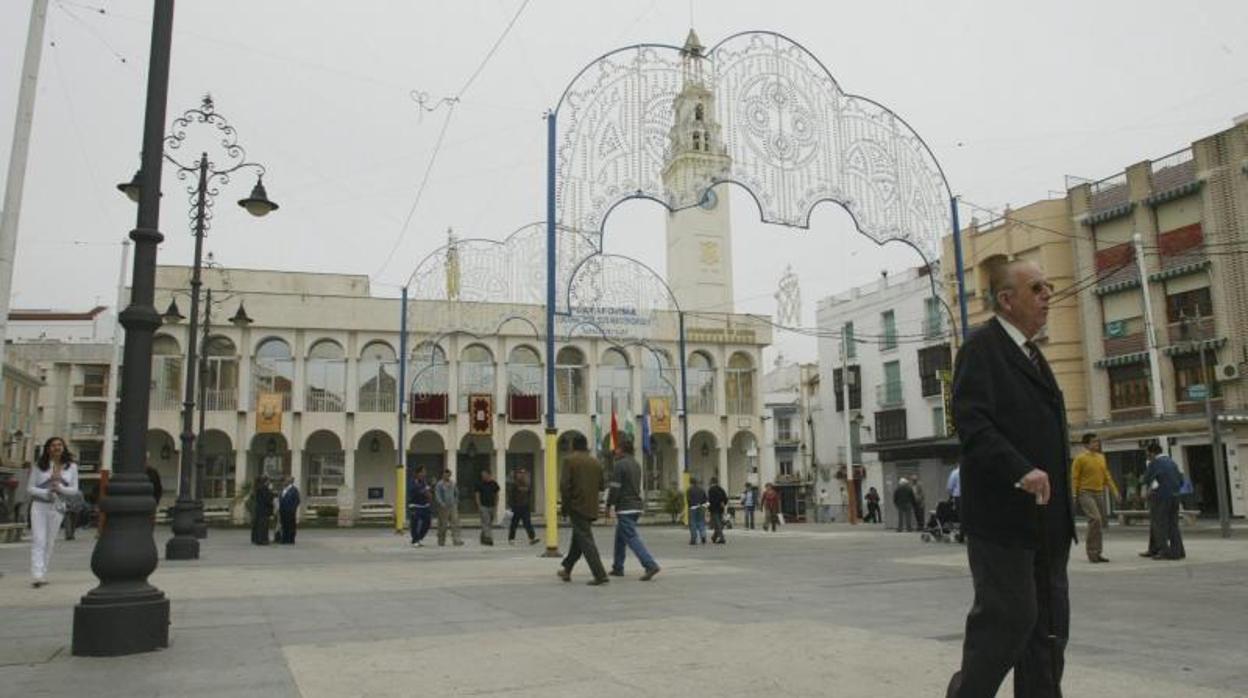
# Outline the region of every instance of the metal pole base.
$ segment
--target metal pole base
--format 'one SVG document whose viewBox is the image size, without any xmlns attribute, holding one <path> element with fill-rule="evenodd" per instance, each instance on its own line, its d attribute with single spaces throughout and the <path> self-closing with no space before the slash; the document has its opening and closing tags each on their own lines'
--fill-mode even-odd
<svg viewBox="0 0 1248 698">
<path fill-rule="evenodd" d="M 194 513 L 193 534 L 196 539 L 203 540 L 207 538 L 208 533 L 208 529 L 204 512 L 203 500 L 198 499 L 193 502 L 194 508 Z"/>
<path fill-rule="evenodd" d="M 188 499 L 179 499 L 172 508 L 174 537 L 167 541 L 165 555 L 166 560 L 190 560 L 199 558 L 199 543 L 194 534 L 194 503 Z"/>
<path fill-rule="evenodd" d="M 157 564 L 157 551 L 154 543 L 152 517 L 155 506 L 151 485 L 143 473 L 116 474 L 110 481 L 109 490 L 99 504 L 108 521 L 93 551 L 91 566 L 100 584 L 83 596 L 74 610 L 72 652 L 76 656 L 119 656 L 151 651 L 167 647 L 170 616 L 170 604 L 164 593 L 146 581 Z"/>
<path fill-rule="evenodd" d="M 558 549 L 553 547 L 546 547 L 543 553 L 538 557 L 547 558 L 561 558 L 562 556 Z"/>
</svg>

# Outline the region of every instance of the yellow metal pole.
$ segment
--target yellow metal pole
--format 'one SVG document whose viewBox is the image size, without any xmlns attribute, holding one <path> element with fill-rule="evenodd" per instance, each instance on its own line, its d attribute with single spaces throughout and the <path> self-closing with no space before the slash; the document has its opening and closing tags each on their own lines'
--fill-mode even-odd
<svg viewBox="0 0 1248 698">
<path fill-rule="evenodd" d="M 690 485 L 691 474 L 687 471 L 683 471 L 680 477 L 680 489 L 682 496 L 682 500 L 684 503 L 681 514 L 681 523 L 687 526 L 689 522 L 689 515 L 688 492 Z"/>
<path fill-rule="evenodd" d="M 550 428 L 546 429 L 544 474 L 545 491 L 544 506 L 544 515 L 546 531 L 546 549 L 543 557 L 559 557 L 558 524 L 558 491 L 559 485 L 557 463 L 557 430 Z"/>
<path fill-rule="evenodd" d="M 405 468 L 401 462 L 396 467 L 395 473 L 396 479 L 396 489 L 394 513 L 395 517 L 394 521 L 395 531 L 396 534 L 402 534 L 405 526 L 406 496 Z"/>
</svg>

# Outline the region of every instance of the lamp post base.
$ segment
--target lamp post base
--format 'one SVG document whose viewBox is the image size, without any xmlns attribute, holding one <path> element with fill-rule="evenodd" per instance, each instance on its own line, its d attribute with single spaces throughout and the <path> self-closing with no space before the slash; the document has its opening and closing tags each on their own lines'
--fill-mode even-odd
<svg viewBox="0 0 1248 698">
<path fill-rule="evenodd" d="M 74 609 L 73 623 L 72 654 L 76 656 L 120 656 L 166 648 L 168 644 L 168 632 L 170 621 L 170 602 L 160 590 L 149 587 L 150 592 L 116 599 L 93 599 L 89 592 Z"/>
<path fill-rule="evenodd" d="M 202 500 L 198 499 L 193 502 L 194 508 L 194 513 L 193 534 L 196 539 L 203 540 L 207 538 L 207 527 L 204 509 L 204 505 Z"/>
<path fill-rule="evenodd" d="M 188 499 L 179 499 L 172 508 L 174 536 L 166 542 L 165 560 L 190 560 L 199 558 L 199 542 L 194 533 L 194 502 Z"/>
</svg>

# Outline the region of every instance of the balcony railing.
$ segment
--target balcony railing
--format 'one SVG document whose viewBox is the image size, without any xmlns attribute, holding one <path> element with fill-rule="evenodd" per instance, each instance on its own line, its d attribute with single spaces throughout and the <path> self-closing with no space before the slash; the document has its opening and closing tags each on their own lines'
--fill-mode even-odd
<svg viewBox="0 0 1248 698">
<path fill-rule="evenodd" d="M 309 412 L 343 412 L 345 408 L 345 396 L 338 393 L 321 389 L 310 388 L 305 396 L 305 410 Z"/>
<path fill-rule="evenodd" d="M 580 391 L 568 393 L 558 392 L 556 402 L 556 409 L 557 413 L 566 414 L 583 414 L 587 412 L 587 400 L 585 395 Z"/>
<path fill-rule="evenodd" d="M 225 388 L 221 389 L 208 389 L 205 391 L 202 409 L 209 411 L 232 411 L 236 410 L 238 405 L 237 390 L 233 388 Z"/>
<path fill-rule="evenodd" d="M 163 387 L 157 387 L 152 389 L 150 401 L 150 409 L 160 411 L 178 411 L 182 409 L 182 396 L 181 391 L 173 388 Z"/>
<path fill-rule="evenodd" d="M 78 384 L 73 386 L 73 394 L 75 398 L 105 398 L 108 394 L 108 388 L 107 384 Z"/>
<path fill-rule="evenodd" d="M 104 424 L 92 422 L 79 422 L 70 424 L 70 434 L 71 438 L 79 438 L 102 437 L 104 433 Z"/>
<path fill-rule="evenodd" d="M 364 391 L 360 391 L 358 398 L 358 412 L 396 412 L 395 396 L 394 392 Z"/>
<path fill-rule="evenodd" d="M 923 322 L 923 331 L 925 339 L 937 339 L 943 337 L 945 333 L 945 324 L 943 318 L 939 317 L 926 317 Z"/>
<path fill-rule="evenodd" d="M 903 390 L 901 381 L 889 381 L 876 386 L 877 405 L 882 408 L 897 406 L 903 404 Z"/>
<path fill-rule="evenodd" d="M 753 411 L 753 399 L 749 396 L 731 396 L 726 399 L 727 405 L 727 414 L 736 415 L 750 415 Z"/>
<path fill-rule="evenodd" d="M 1168 324 L 1168 335 L 1171 344 L 1180 344 L 1184 342 L 1192 342 L 1216 338 L 1216 328 L 1213 316 L 1190 320 L 1185 324 L 1181 322 Z"/>
</svg>

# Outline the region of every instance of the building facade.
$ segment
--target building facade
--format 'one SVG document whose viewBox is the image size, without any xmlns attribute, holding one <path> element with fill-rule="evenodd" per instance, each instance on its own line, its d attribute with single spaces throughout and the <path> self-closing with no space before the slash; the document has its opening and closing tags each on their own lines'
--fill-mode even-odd
<svg viewBox="0 0 1248 698">
<path fill-rule="evenodd" d="M 1230 511 L 1239 517 L 1248 512 L 1244 475 L 1248 465 L 1248 432 L 1242 420 L 1248 412 L 1248 382 L 1241 378 L 1248 364 L 1248 169 L 1248 122 L 1242 121 L 1231 128 L 1194 142 L 1191 146 L 1161 158 L 1141 162 L 1107 178 L 1074 187 L 1067 193 L 1077 277 L 1090 280 L 1080 315 L 1088 390 L 1087 420 L 1072 420 L 1077 431 L 1094 431 L 1102 435 L 1112 471 L 1139 498 L 1133 486 L 1144 465 L 1143 446 L 1157 440 L 1188 473 L 1196 488 L 1195 503 L 1206 516 L 1217 512 L 1211 431 L 1204 415 L 1206 391 L 1221 416 Z"/>
<path fill-rule="evenodd" d="M 946 436 L 945 385 L 940 376 L 950 368 L 951 325 L 927 267 L 884 276 L 878 281 L 825 299 L 817 305 L 819 372 L 822 377 L 816 455 L 820 463 L 834 463 L 854 474 L 861 512 L 863 494 L 873 486 L 881 494 L 886 521 L 892 521 L 891 495 L 899 478 L 920 478 L 932 506 L 943 491 L 943 479 L 956 461 L 956 444 Z M 849 404 L 844 404 L 844 375 L 848 374 Z"/>
<path fill-rule="evenodd" d="M 819 398 L 820 380 L 817 363 L 779 363 L 763 377 L 763 396 L 765 416 L 762 446 L 757 477 L 750 482 L 759 487 L 771 482 L 781 493 L 781 510 L 789 521 L 813 520 L 813 509 L 819 488 L 837 491 L 829 463 L 819 461 L 816 452 L 814 420 L 819 418 L 822 410 Z"/>
</svg>

